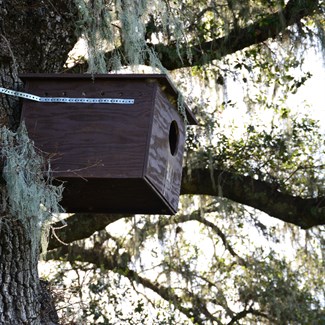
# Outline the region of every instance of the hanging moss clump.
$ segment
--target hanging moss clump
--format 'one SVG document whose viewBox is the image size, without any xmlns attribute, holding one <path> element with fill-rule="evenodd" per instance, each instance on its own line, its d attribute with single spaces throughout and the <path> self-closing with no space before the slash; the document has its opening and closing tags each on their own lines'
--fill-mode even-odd
<svg viewBox="0 0 325 325">
<path fill-rule="evenodd" d="M 86 41 L 87 49 L 88 73 L 106 73 L 108 68 L 105 59 L 105 52 L 110 44 L 114 44 L 114 33 L 111 12 L 107 6 L 105 0 L 96 0 L 92 1 L 78 0 L 74 0 L 78 9 L 79 15 L 79 20 L 76 27 L 77 31 Z"/>
<path fill-rule="evenodd" d="M 146 55 L 147 47 L 145 39 L 145 23 L 147 8 L 147 0 L 126 0 L 120 1 L 117 1 L 117 11 L 119 15 L 121 22 L 121 29 L 122 45 L 124 48 L 125 55 L 130 65 L 135 66 L 139 65 L 144 63 Z"/>
<path fill-rule="evenodd" d="M 29 139 L 25 125 L 22 124 L 16 134 L 5 127 L 0 128 L 1 146 L 1 158 L 4 163 L 3 174 L 2 174 L 7 186 L 7 201 L 10 214 L 20 221 L 25 229 L 26 235 L 31 243 L 32 254 L 36 257 L 38 255 L 40 242 L 42 242 L 42 250 L 46 249 L 47 243 L 47 236 L 49 228 L 49 223 L 53 215 L 63 211 L 59 204 L 62 197 L 63 186 L 53 186 L 49 181 L 50 177 L 44 178 L 44 170 L 45 162 L 41 155 L 36 152 L 33 142 Z"/>
<path fill-rule="evenodd" d="M 148 35 L 148 29 L 153 16 L 157 16 L 157 27 L 162 31 L 154 36 L 159 37 L 159 42 L 163 43 L 171 40 L 176 43 L 178 56 L 181 60 L 180 49 L 180 45 L 187 42 L 186 31 L 177 12 L 178 8 L 164 2 L 149 0 L 118 0 L 114 1 L 96 0 L 74 0 L 79 12 L 79 19 L 76 24 L 76 30 L 80 37 L 84 39 L 87 47 L 87 51 L 88 73 L 94 74 L 99 73 L 117 72 L 125 64 L 135 72 L 138 73 L 137 67 L 141 65 L 148 65 L 159 70 L 164 73 L 168 73 L 162 65 L 153 47 L 149 45 L 152 39 Z M 191 60 L 191 53 L 188 51 L 188 60 Z M 110 52 L 110 57 L 106 56 L 106 52 Z"/>
</svg>

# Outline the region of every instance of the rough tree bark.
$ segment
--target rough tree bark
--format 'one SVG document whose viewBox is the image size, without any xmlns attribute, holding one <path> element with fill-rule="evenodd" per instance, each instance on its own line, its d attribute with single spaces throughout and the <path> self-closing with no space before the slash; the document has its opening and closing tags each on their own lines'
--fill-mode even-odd
<svg viewBox="0 0 325 325">
<path fill-rule="evenodd" d="M 222 170 L 213 170 L 212 174 L 210 169 L 199 169 L 185 170 L 183 173 L 182 186 L 181 190 L 183 194 L 195 194 L 217 196 L 227 198 L 233 201 L 247 205 L 262 211 L 275 218 L 298 226 L 303 229 L 307 229 L 316 226 L 325 224 L 325 197 L 311 198 L 304 198 L 279 191 L 276 186 L 263 181 L 255 180 L 253 177 L 240 175 Z"/>
<path fill-rule="evenodd" d="M 9 215 L 3 215 L 0 220 L 0 287 L 0 324 L 25 324 L 32 323 L 39 318 L 40 304 L 39 293 L 40 291 L 37 270 L 37 260 L 31 256 L 31 246 L 24 234 L 24 230 L 20 223 L 15 221 L 13 217 Z"/>
<path fill-rule="evenodd" d="M 76 16 L 76 10 L 69 1 L 31 1 L 27 0 L 11 1 L 2 0 L 0 4 L 0 86 L 15 89 L 20 87 L 18 73 L 27 72 L 61 72 L 68 53 L 76 41 L 74 30 L 75 26 L 72 17 Z M 39 281 L 37 268 L 39 256 L 32 253 L 31 239 L 29 239 L 23 226 L 14 215 L 10 215 L 10 208 L 6 203 L 6 185 L 1 178 L 0 187 L 0 314 L 0 324 L 57 324 L 57 319 L 51 304 L 51 298 L 46 288 L 46 283 Z M 0 96 L 0 125 L 15 130 L 19 124 L 20 104 L 18 99 Z"/>
<path fill-rule="evenodd" d="M 37 269 L 38 261 L 38 257 L 33 254 L 31 248 L 31 241 L 26 237 L 24 227 L 16 220 L 14 216 L 8 215 L 2 215 L 0 218 L 0 316 L 0 324 L 55 324 L 58 320 L 53 308 L 51 295 L 47 291 L 45 285 L 39 281 Z"/>
</svg>

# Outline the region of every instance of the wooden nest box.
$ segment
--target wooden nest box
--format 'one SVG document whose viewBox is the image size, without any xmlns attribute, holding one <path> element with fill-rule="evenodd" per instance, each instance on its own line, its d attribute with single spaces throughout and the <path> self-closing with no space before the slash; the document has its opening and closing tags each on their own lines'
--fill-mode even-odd
<svg viewBox="0 0 325 325">
<path fill-rule="evenodd" d="M 22 119 L 26 125 L 30 138 L 35 141 L 35 146 L 42 150 L 50 158 L 52 175 L 56 180 L 63 181 L 65 187 L 61 203 L 67 212 L 122 213 L 173 214 L 177 212 L 182 174 L 182 161 L 185 137 L 185 128 L 184 119 L 178 111 L 178 93 L 165 75 L 155 74 L 147 75 L 131 74 L 85 75 L 67 74 L 59 75 L 37 74 L 29 74 L 20 76 L 25 84 L 25 91 L 41 97 L 92 98 L 111 98 L 121 100 L 110 103 L 37 102 L 28 100 L 23 100 Z M 188 124 L 196 124 L 196 120 L 186 105 L 184 105 Z M 129 99 L 128 103 L 124 103 L 124 99 Z"/>
</svg>

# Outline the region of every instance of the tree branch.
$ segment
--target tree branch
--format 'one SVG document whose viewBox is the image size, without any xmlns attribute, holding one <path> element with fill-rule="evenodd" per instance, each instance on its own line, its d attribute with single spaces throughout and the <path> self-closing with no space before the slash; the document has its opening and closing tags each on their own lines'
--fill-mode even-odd
<svg viewBox="0 0 325 325">
<path fill-rule="evenodd" d="M 67 244 L 72 242 L 90 237 L 92 235 L 97 231 L 103 230 L 109 224 L 118 220 L 122 218 L 126 218 L 131 217 L 131 215 L 111 214 L 75 214 L 64 220 L 66 222 L 66 226 L 62 226 L 62 222 L 58 222 L 52 225 L 52 232 L 55 231 L 55 236 L 52 234 L 49 239 L 49 244 L 47 248 L 49 251 L 62 246 L 64 242 Z M 60 238 L 58 241 L 56 237 Z"/>
<path fill-rule="evenodd" d="M 188 194 L 207 195 L 224 197 L 242 204 L 250 206 L 264 212 L 273 217 L 292 224 L 299 226 L 305 230 L 314 226 L 325 224 L 325 197 L 311 198 L 303 198 L 280 192 L 277 188 L 266 182 L 257 180 L 249 176 L 243 176 L 224 171 L 214 170 L 212 177 L 209 169 L 199 169 L 187 170 L 185 169 L 183 173 L 182 187 L 181 194 Z"/>
<path fill-rule="evenodd" d="M 132 216 L 124 215 L 98 214 L 74 214 L 65 220 L 66 225 L 62 226 L 62 222 L 58 222 L 52 225 L 52 235 L 49 239 L 48 251 L 64 246 L 64 244 L 68 244 L 78 240 L 88 238 L 96 232 L 104 229 L 107 225 L 122 218 L 127 218 Z M 219 236 L 224 246 L 240 265 L 247 265 L 246 261 L 236 253 L 228 241 L 225 235 L 218 226 L 202 217 L 199 211 L 195 211 L 189 215 L 177 215 L 174 219 L 161 217 L 158 222 L 159 227 L 165 227 L 171 224 L 177 224 L 192 221 L 197 221 L 203 224 L 213 230 L 213 232 Z M 156 225 L 150 225 L 151 228 L 155 228 Z M 143 232 L 147 229 L 143 228 Z"/>
<path fill-rule="evenodd" d="M 202 317 L 202 313 L 209 319 L 216 322 L 217 324 L 221 324 L 219 320 L 210 313 L 207 309 L 204 302 L 198 297 L 191 297 L 196 301 L 196 305 L 192 307 L 186 307 L 182 306 L 183 298 L 179 297 L 170 287 L 166 287 L 156 282 L 153 282 L 141 276 L 135 271 L 130 269 L 126 266 L 129 261 L 125 261 L 122 256 L 118 257 L 116 254 L 110 255 L 105 255 L 105 249 L 87 249 L 77 245 L 73 245 L 68 248 L 64 247 L 48 254 L 48 259 L 57 259 L 62 260 L 62 257 L 66 256 L 68 261 L 77 261 L 89 263 L 96 265 L 99 268 L 104 268 L 118 273 L 126 277 L 130 280 L 147 288 L 150 289 L 156 293 L 162 298 L 168 302 L 172 303 L 179 311 L 191 319 L 197 324 L 206 324 L 206 319 Z"/>
<path fill-rule="evenodd" d="M 190 170 L 184 169 L 183 174 L 181 194 L 186 194 L 207 195 L 224 197 L 236 202 L 250 206 L 264 212 L 273 217 L 286 222 L 291 223 L 300 227 L 306 229 L 319 225 L 325 225 L 325 197 L 313 198 L 302 198 L 280 192 L 273 186 L 266 182 L 260 181 L 248 176 L 243 176 L 224 171 L 214 170 L 212 177 L 209 169 L 196 169 Z M 67 226 L 63 227 L 61 222 L 52 225 L 56 235 L 50 236 L 48 251 L 63 246 L 62 242 L 69 243 L 89 237 L 95 232 L 103 229 L 111 223 L 123 218 L 128 218 L 133 215 L 109 214 L 75 214 L 66 219 Z M 219 235 L 228 251 L 242 263 L 241 259 L 231 248 L 216 225 L 211 224 L 206 220 L 198 215 L 194 215 L 184 217 L 180 216 L 176 217 L 175 222 L 184 222 L 189 220 L 196 220 L 211 228 Z M 163 218 L 160 220 L 160 226 L 164 226 Z M 57 241 L 56 236 L 63 242 Z"/>
<path fill-rule="evenodd" d="M 172 219 L 168 217 L 169 218 L 163 218 L 165 217 L 160 218 L 158 222 L 159 227 L 163 227 L 167 226 L 171 224 L 178 224 L 187 222 L 192 221 L 197 221 L 203 224 L 207 227 L 211 229 L 218 236 L 219 236 L 226 250 L 228 250 L 231 255 L 236 259 L 236 261 L 239 265 L 243 265 L 246 266 L 247 264 L 245 260 L 236 253 L 230 244 L 226 237 L 226 236 L 219 227 L 215 224 L 202 217 L 200 211 L 195 211 L 188 215 L 177 215 Z"/>
<path fill-rule="evenodd" d="M 270 316 L 269 318 L 268 315 L 265 314 L 253 309 L 251 306 L 250 308 L 246 309 L 242 310 L 244 311 L 239 312 L 232 318 L 230 322 L 227 323 L 227 325 L 239 324 L 238 323 L 238 321 L 245 318 L 247 315 L 251 314 L 259 317 L 262 318 L 270 320 Z"/>
<path fill-rule="evenodd" d="M 171 44 L 167 45 L 163 44 L 151 45 L 158 55 L 163 65 L 166 69 L 171 70 L 198 65 L 204 65 L 227 55 L 243 49 L 252 45 L 264 42 L 268 39 L 276 37 L 288 27 L 297 23 L 302 19 L 315 13 L 320 5 L 318 0 L 290 0 L 285 7 L 275 13 L 270 14 L 246 27 L 240 28 L 235 28 L 230 31 L 228 35 L 213 40 L 194 45 L 188 48 L 185 44 L 178 49 L 176 44 Z M 188 55 L 189 51 L 191 54 L 191 60 Z"/>
</svg>

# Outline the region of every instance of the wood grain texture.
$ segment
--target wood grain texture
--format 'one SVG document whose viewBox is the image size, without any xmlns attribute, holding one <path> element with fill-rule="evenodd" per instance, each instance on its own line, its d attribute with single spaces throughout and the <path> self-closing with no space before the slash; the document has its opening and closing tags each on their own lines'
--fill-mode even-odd
<svg viewBox="0 0 325 325">
<path fill-rule="evenodd" d="M 34 141 L 36 146 L 51 158 L 51 166 L 53 177 L 60 181 L 64 181 L 65 190 L 63 194 L 62 206 L 69 212 L 124 213 L 150 213 L 173 214 L 177 211 L 181 180 L 183 151 L 185 138 L 185 128 L 184 123 L 175 106 L 171 103 L 171 95 L 174 90 L 169 84 L 168 80 L 160 75 L 139 76 L 133 75 L 102 75 L 93 79 L 89 76 L 67 75 L 61 76 L 33 75 L 24 77 L 26 86 L 25 91 L 40 96 L 58 97 L 121 98 L 130 98 L 135 100 L 134 105 L 108 104 L 41 103 L 24 100 L 23 104 L 22 117 L 26 124 L 30 136 Z M 174 155 L 170 148 L 170 128 L 172 124 L 176 125 L 172 141 L 178 142 Z M 178 102 L 175 93 L 172 102 Z"/>
<path fill-rule="evenodd" d="M 95 80 L 101 82 L 101 80 L 110 80 L 114 81 L 123 80 L 124 83 L 126 79 L 128 81 L 134 80 L 145 81 L 151 79 L 156 80 L 159 84 L 161 88 L 170 99 L 177 101 L 179 94 L 179 92 L 168 76 L 165 74 L 98 74 L 94 75 L 88 74 L 43 74 L 39 73 L 27 74 L 28 73 L 19 75 L 20 79 L 26 83 L 27 80 L 32 81 L 38 80 L 38 82 L 46 80 L 46 83 L 50 81 L 56 83 L 60 83 L 64 80 L 77 80 L 75 79 L 93 81 Z M 186 116 L 189 124 L 191 125 L 195 125 L 199 124 L 194 115 L 189 108 L 185 102 L 184 107 L 186 112 Z"/>
<path fill-rule="evenodd" d="M 26 124 L 31 138 L 35 141 L 36 146 L 42 150 L 51 154 L 53 172 L 60 177 L 71 177 L 79 175 L 86 178 L 91 177 L 142 177 L 143 164 L 146 153 L 146 142 L 153 102 L 153 85 L 134 80 L 131 85 L 121 81 L 101 80 L 97 83 L 90 80 L 73 80 L 69 79 L 59 82 L 52 80 L 42 83 L 30 81 L 28 91 L 40 96 L 46 94 L 51 97 L 62 96 L 63 92 L 68 97 L 92 97 L 135 98 L 135 105 L 105 104 L 44 103 L 39 103 L 28 101 L 24 102 L 22 117 Z"/>
<path fill-rule="evenodd" d="M 156 87 L 155 103 L 152 127 L 152 132 L 150 136 L 150 147 L 149 147 L 147 164 L 145 174 L 147 178 L 163 196 L 168 203 L 175 212 L 177 211 L 180 189 L 182 173 L 182 165 L 185 137 L 185 127 L 184 122 L 178 113 L 175 107 L 171 105 L 164 93 L 161 91 L 160 87 Z M 170 149 L 170 141 L 169 134 L 171 124 L 176 122 L 178 129 L 177 147 L 174 156 Z"/>
</svg>

